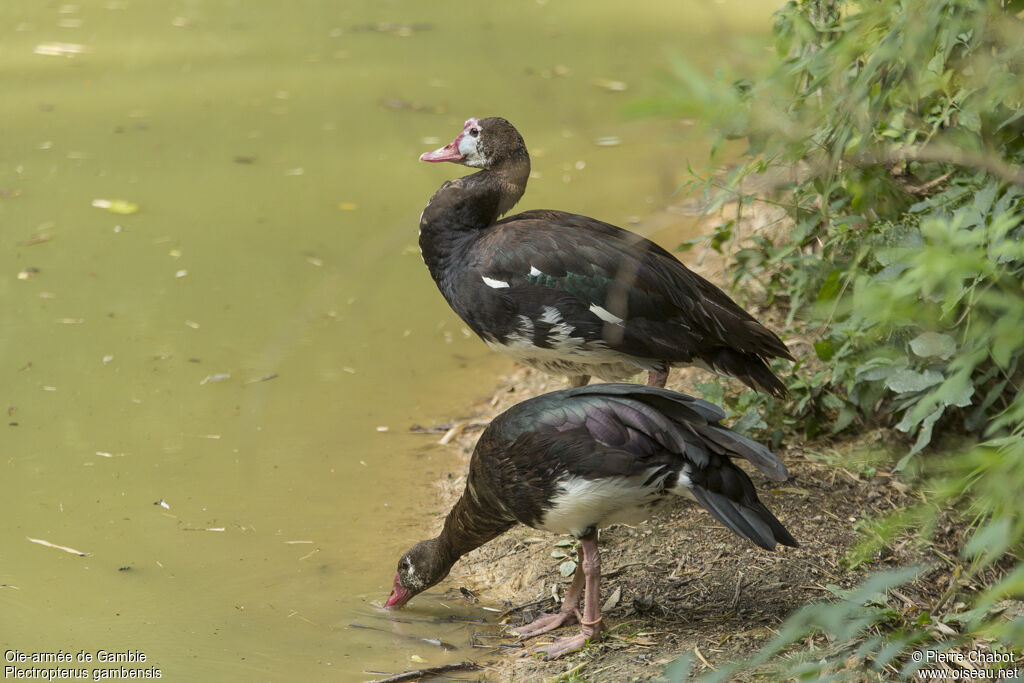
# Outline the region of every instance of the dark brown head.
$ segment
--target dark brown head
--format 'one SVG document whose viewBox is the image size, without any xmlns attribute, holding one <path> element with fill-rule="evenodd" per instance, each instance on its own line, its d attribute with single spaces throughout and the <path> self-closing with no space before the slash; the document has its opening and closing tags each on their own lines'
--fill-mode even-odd
<svg viewBox="0 0 1024 683">
<path fill-rule="evenodd" d="M 444 551 L 443 545 L 439 538 L 419 542 L 406 552 L 399 561 L 392 590 L 385 604 L 387 608 L 401 608 L 414 596 L 438 583 L 446 577 L 457 558 L 451 559 L 449 554 Z"/>
<path fill-rule="evenodd" d="M 463 130 L 451 143 L 437 150 L 421 155 L 420 160 L 430 162 L 448 161 L 476 168 L 487 169 L 501 167 L 510 163 L 526 163 L 528 168 L 529 158 L 524 140 L 517 130 L 506 119 L 498 117 L 489 117 L 484 119 L 470 118 L 465 122 Z"/>
</svg>

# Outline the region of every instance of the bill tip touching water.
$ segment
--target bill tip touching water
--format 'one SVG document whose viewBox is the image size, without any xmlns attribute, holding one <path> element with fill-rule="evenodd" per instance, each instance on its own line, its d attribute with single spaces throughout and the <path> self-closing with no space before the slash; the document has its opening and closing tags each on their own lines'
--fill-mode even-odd
<svg viewBox="0 0 1024 683">
<path fill-rule="evenodd" d="M 760 501 L 748 475 L 731 461 L 744 458 L 773 482 L 787 479 L 784 463 L 767 448 L 718 424 L 724 413 L 708 402 L 664 389 L 639 385 L 608 383 L 553 392 L 520 402 L 494 419 L 480 437 L 472 455 L 464 492 L 449 512 L 439 536 L 417 543 L 400 558 L 386 608 L 402 608 L 411 598 L 443 580 L 460 557 L 519 524 L 558 534 L 569 534 L 580 540 L 579 563 L 560 610 L 515 629 L 520 638 L 531 638 L 569 624 L 580 623 L 580 632 L 536 649 L 553 659 L 599 638 L 605 630 L 599 604 L 600 556 L 597 544 L 598 529 L 609 524 L 635 522 L 648 518 L 655 509 L 677 497 L 694 500 L 728 529 L 763 549 L 772 550 L 779 544 L 797 546 L 797 541 Z"/>
</svg>

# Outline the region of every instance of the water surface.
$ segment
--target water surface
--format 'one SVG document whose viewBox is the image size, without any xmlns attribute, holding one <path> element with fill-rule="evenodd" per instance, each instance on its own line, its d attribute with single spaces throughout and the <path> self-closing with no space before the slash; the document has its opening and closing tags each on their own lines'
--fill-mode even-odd
<svg viewBox="0 0 1024 683">
<path fill-rule="evenodd" d="M 763 32 L 773 3 L 631 2 L 357 2 L 234 0 L 153 3 L 111 0 L 76 4 L 9 2 L 0 6 L 0 55 L 5 81 L 0 106 L 0 369 L 7 422 L 0 437 L 0 648 L 25 652 L 140 652 L 169 680 L 368 680 L 367 671 L 398 671 L 479 656 L 468 645 L 474 626 L 441 618 L 487 616 L 435 596 L 416 601 L 396 630 L 458 644 L 457 652 L 349 624 L 391 627 L 378 610 L 401 550 L 437 528 L 434 481 L 460 466 L 436 440 L 407 430 L 464 416 L 508 366 L 468 333 L 436 292 L 416 250 L 416 220 L 428 196 L 459 167 L 416 163 L 417 155 L 452 139 L 468 116 L 504 115 L 522 130 L 533 152 L 535 176 L 520 208 L 563 208 L 624 224 L 669 200 L 689 159 L 701 165 L 707 146 L 684 123 L 626 119 L 625 103 L 658 91 L 655 77 L 673 50 L 710 67 L 738 39 Z M 89 553 L 84 558 L 29 538 Z"/>
</svg>

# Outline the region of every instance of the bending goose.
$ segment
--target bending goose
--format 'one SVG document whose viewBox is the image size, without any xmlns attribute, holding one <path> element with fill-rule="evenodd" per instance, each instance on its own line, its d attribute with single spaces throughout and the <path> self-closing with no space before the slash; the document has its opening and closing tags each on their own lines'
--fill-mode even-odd
<svg viewBox="0 0 1024 683">
<path fill-rule="evenodd" d="M 784 343 L 711 283 L 694 273 L 664 249 L 642 237 L 596 219 L 560 211 L 535 209 L 500 220 L 523 196 L 530 171 L 530 159 L 522 136 L 506 119 L 494 117 L 467 120 L 461 133 L 449 145 L 420 156 L 421 161 L 457 163 L 482 170 L 445 183 L 432 197 L 421 215 L 419 243 L 424 261 L 448 304 L 489 347 L 547 373 L 568 375 L 574 386 L 586 384 L 591 374 L 607 380 L 627 379 L 642 370 L 649 371 L 648 384 L 664 387 L 671 365 L 695 364 L 739 379 L 749 386 L 782 398 L 787 390 L 766 364 L 774 357 L 794 360 Z"/>
<path fill-rule="evenodd" d="M 760 547 L 771 550 L 778 543 L 796 547 L 797 541 L 759 500 L 750 478 L 729 459 L 735 457 L 745 458 L 772 480 L 781 481 L 788 477 L 783 463 L 767 448 L 717 424 L 724 416 L 716 406 L 695 398 L 656 387 L 609 383 L 552 392 L 520 403 L 494 419 L 481 436 L 472 455 L 465 490 L 448 515 L 439 536 L 416 544 L 400 558 L 386 607 L 402 607 L 417 594 L 443 580 L 459 557 L 495 538 L 518 523 L 559 534 L 571 534 L 580 540 L 580 560 L 559 612 L 543 616 L 516 631 L 525 639 L 579 621 L 582 631 L 541 648 L 550 659 L 584 646 L 604 631 L 599 604 L 600 557 L 597 542 L 597 528 L 613 523 L 642 520 L 671 494 L 692 498 L 729 529 Z M 581 593 L 585 593 L 583 612 L 577 611 Z"/>
</svg>

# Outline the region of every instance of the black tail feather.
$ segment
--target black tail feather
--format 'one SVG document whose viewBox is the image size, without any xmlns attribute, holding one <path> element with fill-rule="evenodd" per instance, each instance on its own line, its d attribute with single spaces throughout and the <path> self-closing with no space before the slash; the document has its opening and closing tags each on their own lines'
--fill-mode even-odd
<svg viewBox="0 0 1024 683">
<path fill-rule="evenodd" d="M 724 459 L 704 469 L 690 472 L 690 489 L 696 499 L 716 518 L 737 534 L 765 549 L 774 549 L 776 542 L 797 547 L 797 542 L 781 523 L 759 500 L 754 486 L 747 473 Z"/>
<path fill-rule="evenodd" d="M 722 494 L 697 487 L 691 489 L 698 502 L 713 516 L 738 535 L 767 550 L 773 550 L 777 543 L 797 548 L 799 544 L 795 539 L 775 516 L 759 500 L 752 503 L 734 501 Z"/>
<path fill-rule="evenodd" d="M 771 370 L 764 359 L 758 355 L 742 353 L 727 349 L 719 351 L 715 356 L 706 359 L 707 363 L 716 370 L 737 378 L 755 390 L 762 390 L 777 398 L 783 399 L 788 397 L 788 390 L 782 382 Z"/>
</svg>

